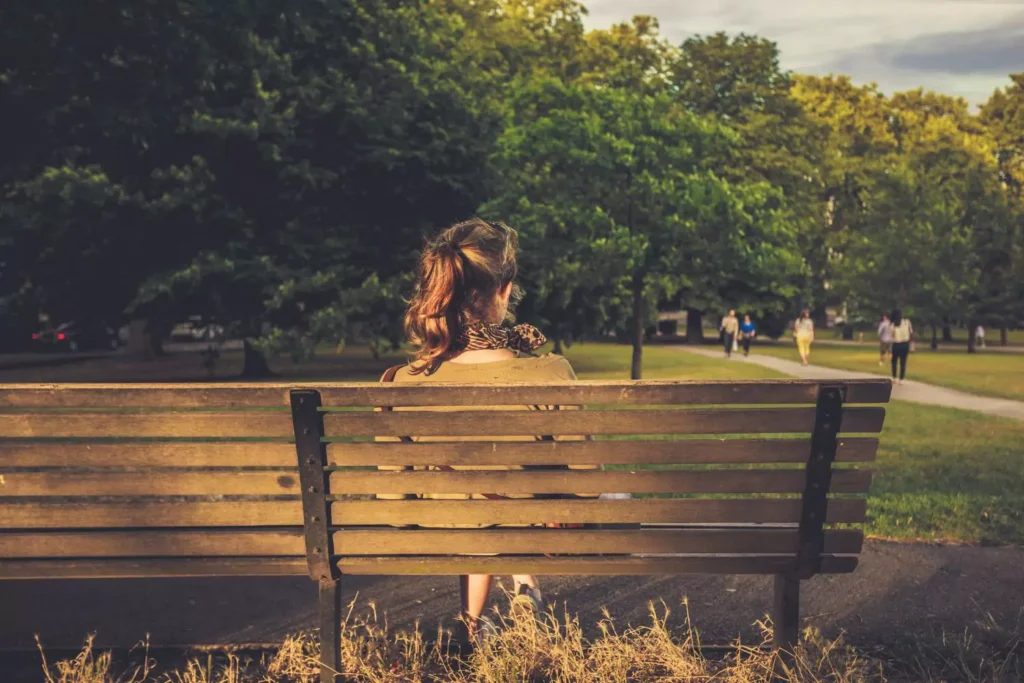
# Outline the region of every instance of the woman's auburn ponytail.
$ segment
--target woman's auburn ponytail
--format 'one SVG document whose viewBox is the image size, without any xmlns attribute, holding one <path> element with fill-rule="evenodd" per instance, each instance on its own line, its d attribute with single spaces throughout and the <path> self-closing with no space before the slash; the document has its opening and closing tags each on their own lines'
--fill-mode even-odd
<svg viewBox="0 0 1024 683">
<path fill-rule="evenodd" d="M 421 278 L 405 318 L 405 328 L 410 342 L 426 352 L 418 357 L 419 362 L 432 366 L 447 352 L 458 333 L 462 294 L 465 290 L 464 259 L 450 243 L 440 241 L 424 250 L 420 266 Z"/>
<path fill-rule="evenodd" d="M 477 218 L 450 227 L 425 247 L 420 259 L 416 287 L 405 316 L 405 329 L 409 341 L 416 349 L 414 362 L 411 368 L 412 373 L 432 372 L 448 357 L 467 320 L 480 319 L 487 314 L 486 308 L 492 305 L 498 291 L 515 277 L 516 232 L 502 225 L 489 223 Z"/>
</svg>

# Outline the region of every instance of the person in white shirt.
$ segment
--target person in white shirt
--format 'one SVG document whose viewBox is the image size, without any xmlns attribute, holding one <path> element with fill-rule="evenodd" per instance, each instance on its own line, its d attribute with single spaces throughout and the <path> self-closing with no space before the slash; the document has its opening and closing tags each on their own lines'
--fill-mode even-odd
<svg viewBox="0 0 1024 683">
<path fill-rule="evenodd" d="M 891 366 L 893 380 L 901 386 L 904 382 L 907 363 L 913 340 L 913 328 L 910 320 L 904 317 L 899 309 L 893 309 L 890 319 L 890 329 L 893 341 Z M 898 380 L 897 377 L 897 369 L 899 369 Z"/>
<path fill-rule="evenodd" d="M 804 309 L 801 313 L 800 317 L 795 321 L 793 329 L 793 334 L 803 366 L 808 366 L 809 360 L 811 345 L 814 340 L 814 325 L 810 315 L 809 309 Z"/>
<path fill-rule="evenodd" d="M 883 365 L 892 351 L 892 345 L 893 341 L 892 337 L 890 320 L 888 316 L 883 314 L 877 331 L 879 339 L 880 349 L 880 356 L 879 365 Z"/>
<path fill-rule="evenodd" d="M 975 332 L 977 344 L 980 348 L 985 348 L 985 330 L 982 325 L 978 325 Z"/>
</svg>

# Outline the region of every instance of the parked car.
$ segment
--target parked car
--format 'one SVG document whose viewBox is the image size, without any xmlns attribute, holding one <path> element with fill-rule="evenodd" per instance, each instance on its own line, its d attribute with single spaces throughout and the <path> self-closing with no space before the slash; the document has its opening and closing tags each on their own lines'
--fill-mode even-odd
<svg viewBox="0 0 1024 683">
<path fill-rule="evenodd" d="M 187 320 L 177 323 L 171 330 L 170 337 L 172 341 L 185 342 L 197 342 L 212 341 L 224 337 L 225 329 L 222 325 L 204 320 L 201 316 L 190 316 Z"/>
<path fill-rule="evenodd" d="M 117 330 L 101 322 L 86 322 L 80 323 L 72 321 L 63 323 L 54 327 L 49 327 L 32 334 L 32 341 L 37 349 L 47 351 L 55 351 L 74 352 L 92 350 L 117 350 L 123 343 Z"/>
</svg>

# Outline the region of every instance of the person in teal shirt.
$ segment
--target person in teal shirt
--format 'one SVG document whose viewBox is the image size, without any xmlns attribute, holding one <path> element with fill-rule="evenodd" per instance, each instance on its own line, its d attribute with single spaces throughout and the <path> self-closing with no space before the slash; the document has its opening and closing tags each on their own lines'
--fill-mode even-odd
<svg viewBox="0 0 1024 683">
<path fill-rule="evenodd" d="M 756 328 L 749 315 L 745 315 L 743 323 L 740 326 L 740 338 L 743 349 L 744 356 L 749 356 L 750 347 L 753 340 L 756 336 Z"/>
</svg>

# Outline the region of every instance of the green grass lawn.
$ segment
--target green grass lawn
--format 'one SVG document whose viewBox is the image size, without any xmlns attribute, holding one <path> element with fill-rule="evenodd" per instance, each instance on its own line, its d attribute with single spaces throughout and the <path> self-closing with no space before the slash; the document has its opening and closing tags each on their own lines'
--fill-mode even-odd
<svg viewBox="0 0 1024 683">
<path fill-rule="evenodd" d="M 978 413 L 898 402 L 889 405 L 877 462 L 871 466 L 876 472 L 869 500 L 868 534 L 887 538 L 956 540 L 968 542 L 1024 544 L 1024 422 L 988 416 Z M 644 377 L 654 379 L 754 379 L 783 376 L 752 364 L 729 363 L 667 347 L 652 347 L 644 350 Z M 572 346 L 566 353 L 581 379 L 628 379 L 629 346 L 588 344 Z M 791 350 L 777 347 L 780 356 Z M 1020 379 L 1024 386 L 1024 368 Z M 1016 361 L 1024 365 L 1023 356 Z"/>
<path fill-rule="evenodd" d="M 908 359 L 907 378 L 978 394 L 1024 400 L 1024 354 L 995 352 L 968 354 L 964 351 L 934 351 L 920 347 Z M 888 363 L 880 367 L 877 344 L 865 342 L 863 346 L 816 344 L 812 349 L 811 360 L 813 364 L 834 368 L 871 373 L 888 376 L 892 372 Z M 759 345 L 751 352 L 800 361 L 794 345 L 781 343 L 777 345 Z"/>
<path fill-rule="evenodd" d="M 643 349 L 643 379 L 762 379 L 785 378 L 783 374 L 756 365 L 735 363 L 725 364 L 716 359 L 685 352 L 681 349 L 667 346 L 650 346 Z M 580 379 L 629 379 L 632 348 L 626 345 L 589 343 L 573 345 L 564 351 Z"/>
<path fill-rule="evenodd" d="M 1024 422 L 951 409 L 897 402 L 889 405 L 870 496 L 868 533 L 882 537 L 940 539 L 985 543 L 1024 544 Z"/>
</svg>

